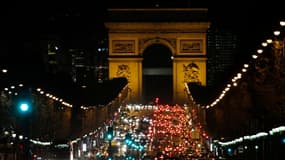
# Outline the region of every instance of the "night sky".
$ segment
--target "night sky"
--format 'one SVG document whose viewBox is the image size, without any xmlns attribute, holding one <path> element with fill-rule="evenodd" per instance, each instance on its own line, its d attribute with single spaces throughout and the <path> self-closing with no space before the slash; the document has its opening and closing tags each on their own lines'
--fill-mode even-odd
<svg viewBox="0 0 285 160">
<path fill-rule="evenodd" d="M 178 8 L 189 7 L 193 7 L 197 8 L 202 7 L 209 7 L 209 14 L 211 23 L 223 27 L 227 27 L 235 29 L 243 35 L 251 34 L 255 36 L 247 36 L 246 40 L 262 38 L 266 31 L 270 30 L 272 25 L 275 25 L 281 15 L 285 15 L 281 5 L 276 2 L 280 1 L 273 0 L 264 2 L 256 0 L 244 1 L 214 0 L 180 0 L 176 1 L 154 0 L 105 0 L 103 1 L 95 1 L 91 2 L 79 1 L 62 2 L 52 1 L 46 4 L 19 3 L 3 5 L 2 15 L 4 15 L 3 23 L 5 28 L 1 32 L 5 33 L 10 40 L 10 45 L 13 45 L 13 41 L 17 40 L 20 41 L 28 41 L 37 38 L 41 34 L 51 33 L 64 34 L 79 32 L 84 36 L 91 34 L 98 35 L 101 31 L 107 8 L 125 8 L 129 7 L 138 8 L 154 8 L 156 7 L 167 8 L 180 7 Z M 77 22 L 77 26 L 76 24 L 72 22 Z"/>
<path fill-rule="evenodd" d="M 210 20 L 213 26 L 217 26 L 223 28 L 229 28 L 235 31 L 241 39 L 243 50 L 242 56 L 249 56 L 252 50 L 255 50 L 260 42 L 265 39 L 266 35 L 270 35 L 273 28 L 277 25 L 281 17 L 285 17 L 284 10 L 282 10 L 282 5 L 278 4 L 276 0 L 266 1 L 266 2 L 254 0 L 246 1 L 212 0 L 180 0 L 176 1 L 154 0 L 106 0 L 102 1 L 85 2 L 81 1 L 74 2 L 68 1 L 67 2 L 49 1 L 49 3 L 39 4 L 25 2 L 13 3 L 2 5 L 1 14 L 1 49 L 0 62 L 1 66 L 9 66 L 16 69 L 28 69 L 40 71 L 43 67 L 41 57 L 39 53 L 43 51 L 46 47 L 45 42 L 49 34 L 53 34 L 64 35 L 68 41 L 74 37 L 80 37 L 81 43 L 86 44 L 86 47 L 92 46 L 95 39 L 100 39 L 104 31 L 104 27 L 103 23 L 105 18 L 107 8 L 126 8 L 130 7 L 139 8 L 152 8 L 159 7 L 164 8 L 179 7 L 208 7 Z"/>
</svg>

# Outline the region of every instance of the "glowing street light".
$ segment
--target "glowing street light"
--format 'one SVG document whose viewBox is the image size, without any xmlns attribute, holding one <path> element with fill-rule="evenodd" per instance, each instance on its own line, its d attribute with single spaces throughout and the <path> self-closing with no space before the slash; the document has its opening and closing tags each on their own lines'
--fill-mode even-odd
<svg viewBox="0 0 285 160">
<path fill-rule="evenodd" d="M 9 71 L 6 69 L 2 69 L 2 73 L 7 73 Z"/>
<path fill-rule="evenodd" d="M 24 103 L 20 103 L 20 107 L 19 105 L 20 111 L 25 112 L 29 111 L 29 107 L 30 108 L 28 103 L 22 102 Z"/>
</svg>

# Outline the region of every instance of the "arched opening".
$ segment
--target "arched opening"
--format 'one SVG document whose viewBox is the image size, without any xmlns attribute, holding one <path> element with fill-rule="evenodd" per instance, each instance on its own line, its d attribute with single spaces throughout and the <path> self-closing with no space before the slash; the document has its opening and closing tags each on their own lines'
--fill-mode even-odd
<svg viewBox="0 0 285 160">
<path fill-rule="evenodd" d="M 173 86 L 172 65 L 173 65 L 171 57 L 172 55 L 170 49 L 163 45 L 159 44 L 153 44 L 144 50 L 143 57 L 142 68 L 143 66 L 143 90 L 142 92 L 143 96 L 143 100 L 145 104 L 152 102 L 154 102 L 156 97 L 160 98 L 159 99 L 159 103 L 166 104 L 170 104 L 172 103 L 173 95 Z"/>
</svg>

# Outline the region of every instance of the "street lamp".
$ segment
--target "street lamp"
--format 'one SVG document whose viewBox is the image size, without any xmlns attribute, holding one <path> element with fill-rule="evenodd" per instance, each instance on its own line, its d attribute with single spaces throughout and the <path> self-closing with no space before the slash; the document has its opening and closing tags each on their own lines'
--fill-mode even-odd
<svg viewBox="0 0 285 160">
<path fill-rule="evenodd" d="M 274 72 L 277 76 L 278 80 L 280 78 L 280 74 L 281 72 L 285 72 L 284 68 L 285 66 L 285 40 L 284 33 L 285 21 L 280 21 L 280 26 L 282 27 L 278 29 L 273 31 L 273 37 L 269 39 L 266 40 L 267 45 L 265 46 L 263 44 L 263 48 L 269 45 L 272 47 L 270 47 L 272 55 L 273 61 Z M 256 55 L 253 55 L 254 60 L 255 59 L 259 56 Z M 259 52 L 260 54 L 260 51 Z"/>
<path fill-rule="evenodd" d="M 280 21 L 281 30 L 280 28 L 280 30 L 276 30 L 272 33 L 277 37 L 275 41 L 275 46 L 273 46 L 277 49 L 283 50 L 281 51 L 282 53 L 283 58 L 285 56 L 284 45 L 285 41 L 285 37 L 281 37 L 285 35 L 284 34 L 285 21 Z"/>
<path fill-rule="evenodd" d="M 9 71 L 6 69 L 1 69 L 2 73 L 7 73 Z"/>
</svg>

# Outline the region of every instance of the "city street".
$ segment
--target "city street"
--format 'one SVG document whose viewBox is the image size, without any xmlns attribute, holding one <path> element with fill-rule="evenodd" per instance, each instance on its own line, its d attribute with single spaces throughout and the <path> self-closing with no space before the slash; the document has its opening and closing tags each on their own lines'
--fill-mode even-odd
<svg viewBox="0 0 285 160">
<path fill-rule="evenodd" d="M 131 0 L 105 0 L 88 2 L 52 2 L 39 4 L 24 2 L 2 3 L 1 16 L 0 91 L 0 160 L 277 160 L 284 159 L 285 143 L 285 17 L 284 6 L 278 1 L 247 1 L 183 0 L 178 1 L 150 0 L 135 1 Z"/>
</svg>

